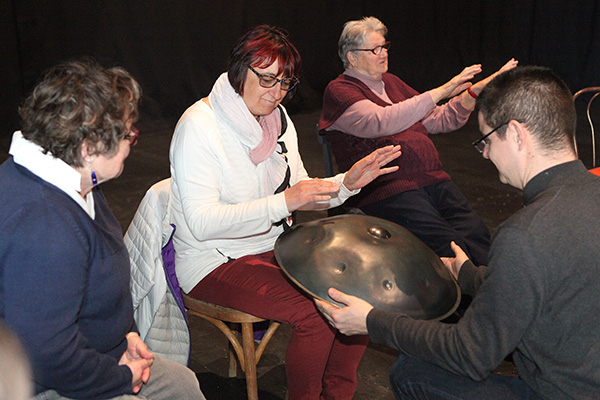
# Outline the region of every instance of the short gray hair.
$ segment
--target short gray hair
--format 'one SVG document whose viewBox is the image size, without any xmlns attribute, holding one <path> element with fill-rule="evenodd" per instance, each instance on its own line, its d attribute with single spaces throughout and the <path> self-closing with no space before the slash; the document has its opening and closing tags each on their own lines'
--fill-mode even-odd
<svg viewBox="0 0 600 400">
<path fill-rule="evenodd" d="M 349 63 L 346 54 L 348 52 L 361 47 L 365 40 L 367 34 L 371 32 L 379 32 L 385 37 L 388 31 L 387 27 L 378 19 L 372 16 L 357 20 L 349 21 L 345 23 L 338 43 L 338 54 L 343 64 L 344 68 L 349 68 Z"/>
</svg>

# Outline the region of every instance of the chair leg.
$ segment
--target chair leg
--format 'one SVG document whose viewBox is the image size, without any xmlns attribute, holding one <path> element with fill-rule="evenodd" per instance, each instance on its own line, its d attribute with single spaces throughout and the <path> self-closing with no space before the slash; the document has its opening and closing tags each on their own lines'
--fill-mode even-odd
<svg viewBox="0 0 600 400">
<path fill-rule="evenodd" d="M 257 373 L 256 366 L 255 351 L 253 327 L 253 323 L 242 323 L 242 338 L 244 357 L 244 362 L 243 369 L 245 373 L 246 379 L 248 400 L 258 400 Z"/>
<path fill-rule="evenodd" d="M 230 378 L 235 377 L 237 378 L 238 374 L 237 357 L 233 346 L 230 341 L 228 344 L 228 348 L 229 356 L 228 354 L 229 362 L 229 366 L 228 375 Z"/>
<path fill-rule="evenodd" d="M 279 327 L 280 323 L 273 321 L 271 321 L 269 326 L 258 346 L 255 352 L 256 356 L 255 357 L 256 364 L 259 362 L 266 347 L 266 346 L 272 337 L 275 332 Z"/>
</svg>

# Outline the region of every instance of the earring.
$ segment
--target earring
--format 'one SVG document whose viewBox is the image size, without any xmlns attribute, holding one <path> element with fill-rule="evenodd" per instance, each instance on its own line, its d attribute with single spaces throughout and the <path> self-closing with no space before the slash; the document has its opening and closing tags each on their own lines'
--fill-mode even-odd
<svg viewBox="0 0 600 400">
<path fill-rule="evenodd" d="M 97 178 L 95 172 L 93 171 L 92 170 L 91 175 L 92 182 L 94 186 L 98 184 Z"/>
</svg>

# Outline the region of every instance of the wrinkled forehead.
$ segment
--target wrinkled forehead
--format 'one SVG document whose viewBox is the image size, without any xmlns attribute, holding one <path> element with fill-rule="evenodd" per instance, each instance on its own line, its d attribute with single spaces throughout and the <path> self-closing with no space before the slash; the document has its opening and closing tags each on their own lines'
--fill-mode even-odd
<svg viewBox="0 0 600 400">
<path fill-rule="evenodd" d="M 383 45 L 384 44 L 386 40 L 385 38 L 380 32 L 376 31 L 370 30 L 364 36 L 362 44 L 365 48 L 372 48 L 379 45 Z"/>
</svg>

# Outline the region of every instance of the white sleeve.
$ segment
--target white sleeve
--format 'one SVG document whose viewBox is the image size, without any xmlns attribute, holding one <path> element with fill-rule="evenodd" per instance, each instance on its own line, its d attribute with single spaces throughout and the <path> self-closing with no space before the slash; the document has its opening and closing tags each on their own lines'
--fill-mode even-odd
<svg viewBox="0 0 600 400">
<path fill-rule="evenodd" d="M 228 189 L 238 191 L 240 197 L 250 200 L 233 204 L 225 204 L 221 201 L 224 180 L 237 175 L 225 170 L 235 168 L 225 158 L 227 152 L 219 138 L 217 125 L 211 110 L 187 117 L 182 117 L 176 128 L 171 146 L 171 174 L 178 192 L 179 199 L 186 224 L 196 240 L 241 238 L 261 234 L 270 230 L 273 223 L 289 215 L 283 193 L 262 198 L 252 199 L 253 190 L 258 190 L 252 182 L 245 182 L 241 176 L 238 182 L 228 183 Z"/>
</svg>

